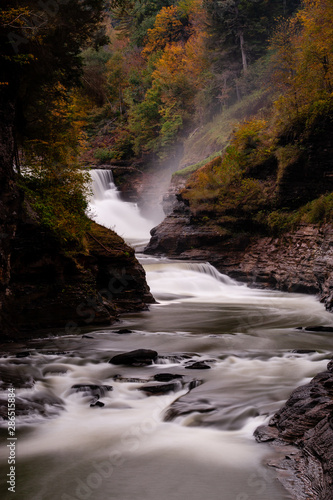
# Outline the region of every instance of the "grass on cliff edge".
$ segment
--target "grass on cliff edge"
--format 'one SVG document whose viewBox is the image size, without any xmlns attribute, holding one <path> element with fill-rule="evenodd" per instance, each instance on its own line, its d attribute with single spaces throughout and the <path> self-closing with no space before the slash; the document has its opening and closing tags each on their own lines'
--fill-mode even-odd
<svg viewBox="0 0 333 500">
<path fill-rule="evenodd" d="M 235 127 L 239 121 L 249 117 L 259 112 L 266 107 L 269 97 L 267 89 L 257 89 L 229 107 L 223 109 L 217 114 L 207 123 L 202 126 L 197 128 L 184 142 L 184 152 L 181 164 L 184 168 L 191 167 L 195 170 L 194 166 L 200 163 L 199 167 L 203 165 L 205 161 L 208 162 L 223 151 L 230 141 L 230 138 Z"/>
</svg>

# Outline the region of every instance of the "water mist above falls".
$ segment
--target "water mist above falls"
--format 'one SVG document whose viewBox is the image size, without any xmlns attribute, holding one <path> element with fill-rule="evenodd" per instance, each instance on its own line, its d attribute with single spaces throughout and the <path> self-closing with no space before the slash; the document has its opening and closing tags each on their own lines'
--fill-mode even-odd
<svg viewBox="0 0 333 500">
<path fill-rule="evenodd" d="M 150 229 L 160 222 L 161 218 L 153 219 L 147 219 L 141 213 L 137 204 L 123 201 L 120 193 L 114 183 L 112 171 L 108 170 L 97 169 L 90 172 L 92 183 L 92 190 L 93 194 L 89 204 L 89 216 L 98 223 L 116 232 L 126 240 L 126 242 L 136 248 L 142 247 L 150 240 Z"/>
</svg>

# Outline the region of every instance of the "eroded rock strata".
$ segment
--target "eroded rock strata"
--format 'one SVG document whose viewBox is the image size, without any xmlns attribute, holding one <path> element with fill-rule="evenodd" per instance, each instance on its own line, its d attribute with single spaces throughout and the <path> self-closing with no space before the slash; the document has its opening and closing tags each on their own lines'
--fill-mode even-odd
<svg viewBox="0 0 333 500">
<path fill-rule="evenodd" d="M 222 228 L 213 224 L 198 224 L 190 210 L 183 202 L 179 200 L 174 206 L 173 212 L 158 226 L 151 231 L 152 238 L 145 252 L 149 254 L 158 254 L 180 259 L 186 259 L 208 261 L 212 264 L 221 272 L 241 281 L 257 286 L 262 286 L 292 292 L 319 294 L 328 309 L 332 309 L 333 305 L 333 229 L 330 223 L 322 226 L 302 225 L 294 232 L 286 233 L 280 237 L 262 237 L 248 231 L 239 231 L 227 232 Z"/>
<path fill-rule="evenodd" d="M 255 432 L 255 436 L 258 441 L 270 443 L 274 448 L 275 458 L 270 460 L 269 465 L 276 468 L 280 480 L 296 500 L 331 500 L 333 496 L 333 360 L 327 365 L 327 371 L 317 374 L 309 383 L 298 388 L 293 392 L 283 408 L 274 415 L 267 426 L 260 426 Z"/>
</svg>

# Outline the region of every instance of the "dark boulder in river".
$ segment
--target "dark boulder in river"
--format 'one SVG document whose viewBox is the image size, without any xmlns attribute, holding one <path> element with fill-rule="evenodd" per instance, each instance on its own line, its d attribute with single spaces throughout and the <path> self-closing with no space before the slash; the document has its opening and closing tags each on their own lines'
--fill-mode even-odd
<svg viewBox="0 0 333 500">
<path fill-rule="evenodd" d="M 184 367 L 187 369 L 199 369 L 201 370 L 206 369 L 210 369 L 211 367 L 204 362 L 201 362 L 199 361 Z"/>
<path fill-rule="evenodd" d="M 138 350 L 131 351 L 127 353 L 123 353 L 115 356 L 109 361 L 109 363 L 119 365 L 123 364 L 124 365 L 130 365 L 128 366 L 134 365 L 138 366 L 143 365 L 149 365 L 156 361 L 158 354 L 156 351 L 147 349 L 136 349 Z"/>
</svg>

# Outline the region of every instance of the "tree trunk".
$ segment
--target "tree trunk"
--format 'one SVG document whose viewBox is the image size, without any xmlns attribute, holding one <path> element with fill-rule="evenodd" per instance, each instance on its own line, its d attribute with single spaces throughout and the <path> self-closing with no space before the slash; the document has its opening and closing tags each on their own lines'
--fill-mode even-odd
<svg viewBox="0 0 333 500">
<path fill-rule="evenodd" d="M 243 70 L 244 74 L 247 70 L 248 66 L 247 62 L 247 58 L 245 49 L 244 44 L 244 38 L 243 31 L 240 31 L 238 37 L 239 35 L 240 47 L 242 58 L 242 62 Z"/>
<path fill-rule="evenodd" d="M 15 112 L 15 102 L 10 92 L 6 89 L 1 89 L 0 92 L 0 329 L 5 329 L 3 313 L 6 298 L 9 294 L 8 286 L 11 274 L 11 249 L 12 241 L 15 235 L 18 220 L 21 209 L 21 196 L 15 181 L 15 174 L 13 168 L 15 149 L 14 134 Z"/>
</svg>

